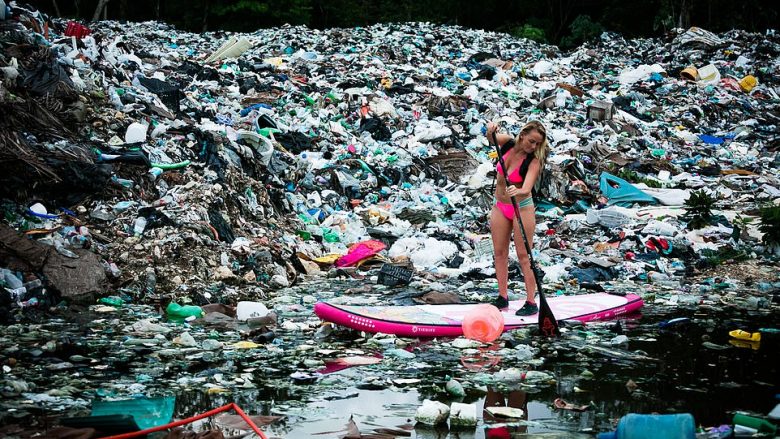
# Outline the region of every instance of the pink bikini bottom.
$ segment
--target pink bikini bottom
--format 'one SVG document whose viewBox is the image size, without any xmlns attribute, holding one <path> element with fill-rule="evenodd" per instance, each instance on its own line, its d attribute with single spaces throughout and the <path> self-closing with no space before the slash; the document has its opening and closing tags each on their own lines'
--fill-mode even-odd
<svg viewBox="0 0 780 439">
<path fill-rule="evenodd" d="M 514 209 L 512 203 L 505 203 L 496 201 L 495 205 L 509 221 L 514 221 Z M 533 198 L 529 197 L 518 202 L 518 209 L 534 205 Z"/>
</svg>

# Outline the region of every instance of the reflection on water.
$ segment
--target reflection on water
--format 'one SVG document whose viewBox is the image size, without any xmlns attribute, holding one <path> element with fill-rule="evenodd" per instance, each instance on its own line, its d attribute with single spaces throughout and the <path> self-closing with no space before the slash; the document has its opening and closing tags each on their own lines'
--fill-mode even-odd
<svg viewBox="0 0 780 439">
<path fill-rule="evenodd" d="M 440 438 L 480 439 L 525 437 L 526 433 L 546 433 L 545 437 L 554 437 L 569 430 L 560 428 L 568 421 L 558 419 L 545 402 L 534 400 L 534 395 L 518 390 L 503 393 L 491 388 L 486 395 L 467 397 L 459 401 L 476 405 L 480 423 L 476 428 L 451 430 L 445 425 L 440 427 L 416 426 L 412 429 L 416 410 L 426 396 L 413 389 L 403 392 L 396 390 L 361 390 L 355 387 L 344 389 L 343 394 L 353 396 L 337 400 L 320 399 L 303 405 L 289 406 L 291 393 L 282 389 L 269 389 L 246 392 L 236 396 L 235 402 L 249 414 L 284 414 L 285 418 L 269 426 L 262 427 L 271 437 L 286 438 L 339 438 L 346 433 L 351 419 L 362 432 L 368 434 L 377 429 L 390 429 L 409 430 L 412 438 L 429 439 Z M 176 419 L 200 413 L 208 408 L 221 406 L 233 400 L 231 395 L 207 395 L 197 392 L 179 394 L 177 401 Z M 494 407 L 499 405 L 522 409 L 525 413 L 520 419 L 495 417 L 484 411 L 484 407 Z M 567 433 L 564 437 L 578 437 Z M 238 431 L 225 431 L 234 434 Z"/>
<path fill-rule="evenodd" d="M 329 386 L 319 383 L 308 386 L 293 386 L 282 376 L 283 385 L 275 384 L 230 394 L 205 394 L 199 391 L 178 394 L 176 418 L 190 416 L 234 401 L 249 414 L 284 415 L 284 420 L 262 428 L 276 438 L 335 438 L 345 435 L 352 421 L 362 433 L 370 433 L 382 428 L 408 430 L 413 438 L 456 438 L 471 439 L 535 437 L 594 437 L 590 433 L 609 429 L 615 420 L 628 412 L 646 413 L 691 412 L 699 425 L 708 426 L 728 423 L 731 411 L 738 409 L 767 413 L 773 407 L 777 381 L 776 344 L 762 341 L 763 345 L 740 347 L 729 344 L 728 331 L 740 327 L 777 326 L 776 316 L 750 316 L 750 323 L 724 314 L 697 320 L 691 312 L 689 324 L 660 329 L 657 322 L 687 315 L 683 313 L 675 316 L 643 316 L 640 321 L 622 326 L 630 342 L 619 347 L 604 345 L 602 350 L 584 353 L 564 342 L 539 354 L 547 359 L 542 370 L 554 375 L 556 384 L 504 392 L 490 387 L 487 393 L 471 391 L 462 399 L 453 399 L 430 383 L 444 383 L 446 375 L 459 374 L 461 379 L 515 365 L 502 365 L 491 352 L 485 352 L 484 362 L 471 359 L 462 363 L 456 359 L 424 353 L 425 343 L 421 344 L 418 357 L 434 367 L 416 373 L 422 384 L 416 388 L 382 388 L 375 390 L 357 384 L 366 376 L 386 373 L 376 366 L 353 367 L 328 375 L 338 384 Z M 475 428 L 460 430 L 414 426 L 414 414 L 424 399 L 434 399 L 448 404 L 454 401 L 476 405 L 480 424 Z M 524 409 L 525 415 L 519 419 L 500 419 L 484 412 L 484 407 L 504 406 Z M 575 406 L 590 406 L 587 411 L 553 409 L 553 401 L 558 397 Z M 621 352 L 634 353 L 635 357 L 620 356 Z M 268 382 L 262 377 L 257 377 L 256 383 Z"/>
</svg>

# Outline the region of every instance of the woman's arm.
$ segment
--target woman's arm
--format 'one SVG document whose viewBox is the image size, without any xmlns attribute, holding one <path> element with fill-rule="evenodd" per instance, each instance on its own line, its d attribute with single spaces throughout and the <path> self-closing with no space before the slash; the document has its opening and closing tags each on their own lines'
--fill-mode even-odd
<svg viewBox="0 0 780 439">
<path fill-rule="evenodd" d="M 514 185 L 510 185 L 505 192 L 507 196 L 513 196 L 526 197 L 530 195 L 540 173 L 540 165 L 538 160 L 533 159 L 529 166 L 527 174 L 523 181 L 521 188 Z"/>
<path fill-rule="evenodd" d="M 526 176 L 523 181 L 522 187 L 520 191 L 520 196 L 525 196 L 530 195 L 540 173 L 540 162 L 534 158 L 531 158 L 532 160 L 529 166 Z"/>
<path fill-rule="evenodd" d="M 486 136 L 488 140 L 489 144 L 493 144 L 493 133 L 497 131 L 498 125 L 492 122 L 489 122 L 486 129 Z M 503 133 L 496 133 L 496 137 L 499 145 L 503 145 L 514 139 L 511 135 Z"/>
</svg>

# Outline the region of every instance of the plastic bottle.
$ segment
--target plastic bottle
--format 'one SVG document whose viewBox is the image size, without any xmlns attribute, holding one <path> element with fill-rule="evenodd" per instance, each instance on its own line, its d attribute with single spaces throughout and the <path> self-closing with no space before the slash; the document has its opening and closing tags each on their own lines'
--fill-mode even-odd
<svg viewBox="0 0 780 439">
<path fill-rule="evenodd" d="M 149 169 L 148 174 L 149 174 L 152 181 L 156 181 L 156 180 L 164 171 L 164 170 L 158 167 L 153 167 Z"/>
<path fill-rule="evenodd" d="M 147 223 L 147 219 L 144 217 L 139 217 L 135 220 L 133 229 L 134 235 L 138 236 L 142 235 L 146 227 Z"/>
<path fill-rule="evenodd" d="M 0 268 L 0 280 L 4 281 L 6 286 L 12 289 L 15 289 L 23 287 L 23 282 L 10 270 L 4 268 Z"/>
<path fill-rule="evenodd" d="M 119 178 L 115 176 L 111 176 L 111 181 L 121 186 L 128 188 L 133 188 L 134 184 L 135 183 L 131 180 Z"/>
<path fill-rule="evenodd" d="M 136 204 L 136 202 L 134 201 L 123 201 L 116 203 L 112 208 L 113 212 L 115 213 L 119 213 L 123 212 L 127 210 Z"/>
<path fill-rule="evenodd" d="M 732 421 L 735 426 L 735 432 L 740 430 L 745 433 L 755 434 L 756 432 L 761 433 L 768 433 L 774 436 L 777 431 L 777 427 L 770 422 L 764 419 L 740 413 L 736 413 L 734 416 Z M 742 426 L 743 428 L 738 430 L 737 426 Z M 743 427 L 754 430 L 754 431 L 747 430 Z"/>
<path fill-rule="evenodd" d="M 155 273 L 152 271 L 148 271 L 145 283 L 144 290 L 145 295 L 149 296 L 154 294 L 155 292 L 157 279 Z"/>
<path fill-rule="evenodd" d="M 54 242 L 54 246 L 56 251 L 63 256 L 74 259 L 78 259 L 79 256 L 66 248 L 64 241 L 60 239 L 56 239 Z"/>
<path fill-rule="evenodd" d="M 175 322 L 179 322 L 193 318 L 203 317 L 204 313 L 201 307 L 193 305 L 188 305 L 182 306 L 172 301 L 166 308 L 166 312 L 168 319 Z"/>
<path fill-rule="evenodd" d="M 694 419 L 692 415 L 687 413 L 680 414 L 655 415 L 630 413 L 622 418 L 619 422 L 616 431 L 597 434 L 598 439 L 655 439 L 659 438 L 670 439 L 696 439 L 695 424 Z"/>
<path fill-rule="evenodd" d="M 504 328 L 504 319 L 502 314 L 495 306 L 488 304 L 484 304 L 476 307 L 470 312 L 464 316 L 462 324 L 463 333 L 465 337 L 485 343 L 490 343 L 500 336 Z"/>
</svg>

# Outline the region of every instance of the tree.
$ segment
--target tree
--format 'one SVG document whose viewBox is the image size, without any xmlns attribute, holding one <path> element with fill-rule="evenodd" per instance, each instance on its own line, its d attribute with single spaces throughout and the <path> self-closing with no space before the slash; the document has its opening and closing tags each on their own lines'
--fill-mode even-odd
<svg viewBox="0 0 780 439">
<path fill-rule="evenodd" d="M 92 18 L 92 21 L 96 21 L 100 20 L 101 15 L 104 11 L 108 4 L 110 0 L 99 0 L 99 1 Z"/>
<path fill-rule="evenodd" d="M 561 39 L 561 46 L 568 47 L 574 47 L 584 42 L 597 37 L 603 32 L 603 27 L 598 23 L 592 21 L 589 15 L 580 15 L 569 25 L 572 34 Z"/>
<path fill-rule="evenodd" d="M 52 0 L 52 4 L 55 11 L 56 16 L 59 18 L 63 17 L 62 16 L 60 12 L 60 10 L 57 3 L 57 0 Z"/>
</svg>

